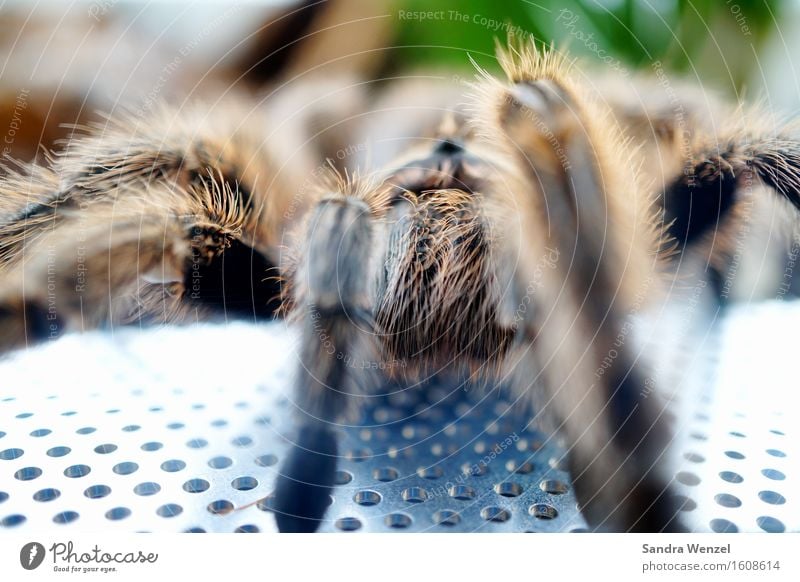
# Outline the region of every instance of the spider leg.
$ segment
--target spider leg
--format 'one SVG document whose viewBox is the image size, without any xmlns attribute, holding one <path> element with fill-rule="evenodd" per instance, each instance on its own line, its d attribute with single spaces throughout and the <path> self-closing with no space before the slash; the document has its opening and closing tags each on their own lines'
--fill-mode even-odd
<svg viewBox="0 0 800 582">
<path fill-rule="evenodd" d="M 26 245 L 24 257 L 5 273 L 0 288 L 0 308 L 4 325 L 0 343 L 1 352 L 56 338 L 66 331 L 78 331 L 137 322 L 176 322 L 208 317 L 209 305 L 225 300 L 215 285 L 225 283 L 224 272 L 218 279 L 211 276 L 221 268 L 223 250 L 235 249 L 231 256 L 242 253 L 237 241 L 219 225 L 151 209 L 135 213 L 117 212 L 110 214 L 108 208 L 94 208 L 61 222 L 56 228 L 37 233 L 36 241 Z M 227 281 L 230 291 L 238 287 Z"/>
<path fill-rule="evenodd" d="M 101 327 L 135 323 L 176 323 L 210 319 L 222 313 L 238 317 L 271 316 L 270 293 L 277 298 L 279 284 L 269 280 L 269 261 L 240 240 L 241 220 L 232 212 L 215 216 L 208 212 L 209 205 L 220 211 L 234 203 L 235 196 L 224 183 L 212 188 L 205 184 L 188 190 L 160 183 L 135 183 L 104 194 L 101 199 L 62 209 L 46 204 L 30 222 L 24 218 L 0 226 L 5 261 L 0 287 L 0 311 L 4 325 L 0 341 L 0 352 L 59 337 L 64 331 L 83 331 Z"/>
<path fill-rule="evenodd" d="M 785 210 L 787 202 L 800 210 L 800 142 L 797 138 L 797 129 L 788 125 L 772 132 L 756 133 L 729 130 L 714 138 L 697 138 L 690 153 L 685 159 L 682 172 L 668 182 L 663 195 L 665 225 L 675 247 L 681 252 L 672 254 L 673 262 L 680 273 L 684 255 L 692 266 L 692 256 L 705 261 L 704 276 L 710 282 L 721 305 L 731 298 L 748 298 L 773 295 L 784 265 L 794 214 Z M 770 127 L 765 121 L 761 127 Z M 777 196 L 769 195 L 771 189 Z"/>
<path fill-rule="evenodd" d="M 87 216 L 77 228 L 75 224 L 66 224 L 56 232 L 44 237 L 29 249 L 23 263 L 5 276 L 0 291 L 0 316 L 3 332 L 0 338 L 0 351 L 6 351 L 60 336 L 64 331 L 92 329 L 104 324 L 122 323 L 126 314 L 136 309 L 145 287 L 152 285 L 160 287 L 181 282 L 190 253 L 190 246 L 184 229 L 174 219 L 156 215 L 110 219 Z M 168 310 L 168 303 L 160 306 Z"/>
<path fill-rule="evenodd" d="M 276 521 L 281 532 L 310 532 L 316 530 L 327 507 L 334 482 L 338 451 L 336 424 L 356 405 L 356 396 L 364 384 L 363 371 L 353 364 L 376 356 L 372 341 L 374 298 L 373 290 L 375 242 L 374 221 L 370 208 L 364 201 L 348 196 L 337 196 L 322 200 L 313 211 L 304 231 L 305 244 L 292 283 L 294 290 L 294 316 L 300 320 L 301 334 L 300 364 L 295 380 L 295 402 L 299 417 L 297 434 L 278 477 L 275 495 Z"/>
<path fill-rule="evenodd" d="M 517 329 L 518 347 L 509 362 L 519 388 L 532 393 L 531 378 L 541 378 L 545 394 L 535 396 L 540 413 L 553 420 L 568 444 L 568 461 L 579 505 L 592 529 L 619 531 L 661 531 L 677 528 L 668 482 L 661 468 L 669 437 L 662 405 L 652 393 L 630 331 L 629 316 L 637 311 L 652 282 L 652 261 L 647 252 L 656 247 L 652 229 L 642 213 L 646 204 L 636 200 L 634 187 L 611 161 L 616 136 L 601 125 L 602 116 L 588 109 L 551 55 L 544 57 L 531 54 L 505 66 L 513 83 L 509 88 L 495 83 L 487 92 L 488 104 L 483 120 L 494 141 L 515 160 L 520 173 L 515 181 L 506 181 L 511 198 L 499 212 L 503 223 L 520 220 L 519 233 L 503 235 L 501 257 L 512 290 L 513 304 L 531 300 L 530 282 L 539 284 L 532 297 L 533 310 L 503 316 Z M 542 269 L 537 258 L 556 253 L 555 268 Z"/>
<path fill-rule="evenodd" d="M 664 192 L 665 223 L 669 224 L 668 234 L 683 248 L 697 243 L 703 236 L 719 227 L 741 199 L 741 191 L 759 183 L 767 186 L 800 210 L 800 139 L 778 132 L 774 135 L 751 135 L 740 132 L 696 144 L 691 157 L 686 160 L 684 171 L 669 184 Z"/>
<path fill-rule="evenodd" d="M 293 212 L 287 211 L 288 191 L 276 168 L 278 157 L 261 135 L 267 125 L 260 110 L 247 108 L 237 101 L 212 112 L 200 105 L 178 111 L 162 106 L 147 125 L 127 115 L 87 129 L 88 134 L 75 136 L 62 153 L 48 157 L 48 164 L 9 170 L 0 180 L 0 301 L 7 326 L 0 341 L 6 350 L 60 334 L 64 328 L 81 329 L 124 323 L 180 323 L 223 317 L 258 321 L 272 317 L 277 309 L 280 290 L 276 268 L 278 249 L 288 214 L 303 214 L 302 196 Z M 60 319 L 54 329 L 39 317 L 46 302 L 48 317 Z M 69 285 L 70 278 L 89 283 Z M 153 272 L 161 264 L 164 274 Z"/>
</svg>

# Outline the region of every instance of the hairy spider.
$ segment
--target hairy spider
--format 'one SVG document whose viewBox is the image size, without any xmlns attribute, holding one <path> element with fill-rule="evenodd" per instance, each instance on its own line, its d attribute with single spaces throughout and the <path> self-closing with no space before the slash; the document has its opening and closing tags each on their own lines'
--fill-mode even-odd
<svg viewBox="0 0 800 582">
<path fill-rule="evenodd" d="M 133 322 L 181 323 L 225 315 L 259 319 L 286 316 L 299 327 L 301 346 L 296 377 L 297 431 L 275 487 L 276 518 L 281 531 L 314 531 L 323 517 L 334 479 L 338 449 L 335 429 L 357 402 L 357 395 L 390 380 L 413 382 L 435 374 L 508 384 L 567 440 L 571 475 L 580 507 L 592 529 L 619 531 L 679 531 L 665 458 L 669 437 L 664 401 L 648 397 L 647 370 L 634 343 L 617 339 L 648 299 L 658 297 L 674 276 L 676 259 L 687 249 L 703 254 L 714 236 L 735 229 L 743 189 L 755 182 L 771 187 L 797 206 L 800 202 L 798 143 L 791 129 L 721 130 L 694 115 L 681 120 L 655 102 L 639 107 L 612 91 L 597 100 L 558 52 L 511 46 L 498 52 L 506 80 L 479 72 L 468 105 L 447 114 L 431 139 L 409 149 L 367 177 L 315 172 L 313 156 L 287 156 L 287 143 L 298 143 L 298 127 L 279 133 L 272 102 L 257 106 L 227 99 L 214 108 L 159 109 L 143 123 L 132 115 L 95 125 L 43 165 L 10 172 L 2 180 L 0 240 L 2 351 L 55 337 L 66 331 Z M 301 187 L 308 175 L 318 176 L 312 189 Z"/>
</svg>

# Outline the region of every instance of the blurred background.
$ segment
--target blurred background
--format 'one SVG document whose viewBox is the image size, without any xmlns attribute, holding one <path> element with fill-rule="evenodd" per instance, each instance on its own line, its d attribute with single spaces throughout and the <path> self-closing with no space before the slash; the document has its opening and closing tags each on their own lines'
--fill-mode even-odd
<svg viewBox="0 0 800 582">
<path fill-rule="evenodd" d="M 511 0 L 303 0 L 177 1 L 152 0 L 10 1 L 0 7 L 0 130 L 4 154 L 25 161 L 41 155 L 40 145 L 50 148 L 68 133 L 69 125 L 97 118 L 97 111 L 110 112 L 121 106 L 142 114 L 160 100 L 183 101 L 199 95 L 220 94 L 239 87 L 262 93 L 301 77 L 344 73 L 379 84 L 411 72 L 436 71 L 470 79 L 473 71 L 470 57 L 485 68 L 494 69 L 493 45 L 511 34 L 562 47 L 583 58 L 586 69 L 624 74 L 652 74 L 656 65 L 676 76 L 740 99 L 763 99 L 776 109 L 793 113 L 800 107 L 800 82 L 791 58 L 800 48 L 800 3 L 793 0 Z"/>
</svg>

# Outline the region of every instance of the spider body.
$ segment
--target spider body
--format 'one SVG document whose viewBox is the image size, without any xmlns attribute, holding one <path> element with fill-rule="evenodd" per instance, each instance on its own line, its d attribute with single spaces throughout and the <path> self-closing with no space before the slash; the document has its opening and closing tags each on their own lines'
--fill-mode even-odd
<svg viewBox="0 0 800 582">
<path fill-rule="evenodd" d="M 308 131 L 302 119 L 282 118 L 271 101 L 255 106 L 226 100 L 213 109 L 164 110 L 144 125 L 132 117 L 92 127 L 89 135 L 77 138 L 50 165 L 7 174 L 2 181 L 4 220 L 0 230 L 2 350 L 56 337 L 64 330 L 134 322 L 181 323 L 229 315 L 257 321 L 284 315 L 300 330 L 299 362 L 294 380 L 297 431 L 275 487 L 276 516 L 281 531 L 314 531 L 324 515 L 338 457 L 336 428 L 359 403 L 359 395 L 391 380 L 417 387 L 430 375 L 506 384 L 566 440 L 575 493 L 590 526 L 600 530 L 680 530 L 665 461 L 669 435 L 664 402 L 653 397 L 644 359 L 628 336 L 630 322 L 665 285 L 665 227 L 683 252 L 692 252 L 718 224 L 714 217 L 734 218 L 742 179 L 756 180 L 798 204 L 798 144 L 789 134 L 756 138 L 732 132 L 721 151 L 712 140 L 695 140 L 689 152 L 675 152 L 675 122 L 652 111 L 655 137 L 632 142 L 643 120 L 618 103 L 597 103 L 573 78 L 567 62 L 555 53 L 514 47 L 499 52 L 506 80 L 480 73 L 469 106 L 445 115 L 434 135 L 363 178 L 316 171 L 314 154 L 286 150 Z M 670 163 L 651 162 L 658 147 L 671 149 Z M 314 188 L 303 187 L 312 175 Z"/>
</svg>

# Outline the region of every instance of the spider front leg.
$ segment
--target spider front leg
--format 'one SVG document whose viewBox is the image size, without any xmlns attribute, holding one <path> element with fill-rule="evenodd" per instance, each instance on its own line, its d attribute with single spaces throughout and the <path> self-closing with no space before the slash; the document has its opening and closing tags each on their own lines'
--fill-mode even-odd
<svg viewBox="0 0 800 582">
<path fill-rule="evenodd" d="M 691 245 L 721 225 L 741 198 L 741 191 L 760 183 L 772 189 L 800 210 L 800 139 L 796 136 L 799 128 L 795 128 L 794 135 L 789 131 L 777 132 L 773 135 L 756 135 L 735 132 L 715 139 L 699 140 L 685 163 L 684 171 L 668 185 L 664 194 L 665 220 L 669 225 L 669 233 L 682 247 Z"/>
<path fill-rule="evenodd" d="M 708 261 L 705 270 L 721 304 L 732 296 L 751 299 L 756 295 L 772 293 L 784 266 L 781 262 L 784 248 L 789 248 L 788 232 L 797 215 L 784 211 L 785 201 L 800 210 L 800 144 L 798 127 L 787 126 L 773 132 L 757 133 L 730 131 L 716 137 L 697 138 L 684 162 L 683 171 L 668 182 L 664 191 L 664 213 L 669 235 L 681 252 L 673 255 L 679 267 L 686 252 Z M 769 196 L 770 189 L 779 197 Z M 747 237 L 752 229 L 755 236 Z"/>
<path fill-rule="evenodd" d="M 87 221 L 69 220 L 28 248 L 22 263 L 5 275 L 0 291 L 0 319 L 3 331 L 0 341 L 0 353 L 58 337 L 66 331 L 82 331 L 100 326 L 127 323 L 128 314 L 136 312 L 145 287 L 154 286 L 161 288 L 181 282 L 191 252 L 185 231 L 177 221 L 166 216 L 144 216 L 118 218 L 89 216 Z M 168 304 L 150 306 L 155 309 L 168 309 Z"/>
<path fill-rule="evenodd" d="M 668 433 L 662 404 L 654 397 L 633 341 L 630 318 L 656 286 L 652 261 L 658 244 L 646 210 L 649 204 L 636 198 L 637 186 L 623 167 L 615 141 L 622 138 L 602 124 L 603 116 L 590 109 L 567 78 L 564 64 L 551 53 L 545 56 L 532 51 L 504 56 L 503 64 L 513 84 L 507 87 L 493 82 L 487 89 L 488 105 L 481 120 L 492 140 L 516 162 L 517 170 L 496 191 L 510 190 L 510 200 L 498 203 L 502 222 L 520 220 L 518 237 L 506 227 L 501 260 L 513 293 L 509 305 L 522 304 L 534 281 L 533 309 L 504 316 L 517 330 L 518 348 L 510 357 L 510 367 L 520 389 L 530 393 L 541 413 L 551 420 L 567 441 L 569 465 L 580 509 L 593 529 L 617 531 L 661 531 L 675 528 L 675 513 L 664 467 Z M 557 255 L 554 268 L 541 269 L 537 257 Z M 540 378 L 544 394 L 535 394 L 530 378 Z"/>
<path fill-rule="evenodd" d="M 295 402 L 298 421 L 297 434 L 278 477 L 275 495 L 276 521 L 281 532 L 311 532 L 317 529 L 329 503 L 329 496 L 334 484 L 338 453 L 336 425 L 357 405 L 356 396 L 365 386 L 364 367 L 356 364 L 378 356 L 374 347 L 373 324 L 376 242 L 375 224 L 372 211 L 366 202 L 350 196 L 334 196 L 320 202 L 305 225 L 303 251 L 289 283 L 293 290 L 293 317 L 299 320 L 301 328 L 300 362 L 294 382 Z"/>
<path fill-rule="evenodd" d="M 4 329 L 0 339 L 0 353 L 61 336 L 65 331 L 81 331 L 134 323 L 182 323 L 218 317 L 220 313 L 242 317 L 271 317 L 271 302 L 278 293 L 278 283 L 270 281 L 270 261 L 240 240 L 244 217 L 224 209 L 239 208 L 228 185 L 187 190 L 167 185 L 140 184 L 104 193 L 102 199 L 65 204 L 66 208 L 43 207 L 47 220 L 9 222 L 0 228 L 6 261 L 0 281 L 0 320 Z"/>
</svg>

